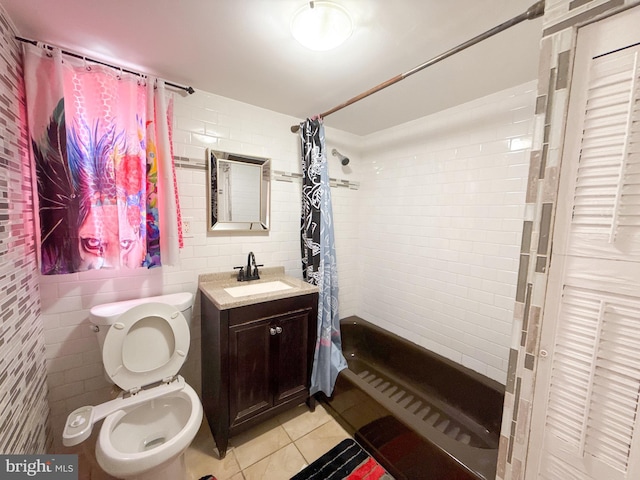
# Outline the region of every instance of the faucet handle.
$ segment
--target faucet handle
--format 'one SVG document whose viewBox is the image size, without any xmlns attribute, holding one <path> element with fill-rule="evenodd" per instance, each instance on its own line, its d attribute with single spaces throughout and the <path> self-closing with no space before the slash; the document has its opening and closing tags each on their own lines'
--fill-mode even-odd
<svg viewBox="0 0 640 480">
<path fill-rule="evenodd" d="M 232 268 L 236 269 L 240 269 L 239 270 L 237 278 L 238 281 L 243 281 L 245 276 L 244 267 L 245 266 L 237 266 Z"/>
</svg>

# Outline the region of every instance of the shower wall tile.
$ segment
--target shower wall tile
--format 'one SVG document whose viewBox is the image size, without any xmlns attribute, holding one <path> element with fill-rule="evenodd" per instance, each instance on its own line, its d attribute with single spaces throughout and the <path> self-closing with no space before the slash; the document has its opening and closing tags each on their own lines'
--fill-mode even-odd
<svg viewBox="0 0 640 480">
<path fill-rule="evenodd" d="M 518 294 L 514 310 L 513 327 L 502 427 L 499 447 L 497 480 L 518 480 L 532 473 L 527 470 L 536 468 L 526 464 L 533 399 L 534 384 L 542 322 L 542 313 L 547 291 L 547 256 L 552 250 L 554 219 L 558 188 L 558 178 L 568 105 L 576 30 L 575 26 L 635 2 L 630 0 L 546 0 L 541 43 L 533 141 L 536 150 L 532 155 L 526 199 L 523 237 L 530 237 L 530 242 L 523 241 L 522 256 L 533 258 L 536 262 L 521 262 L 518 276 Z"/>
<path fill-rule="evenodd" d="M 358 313 L 364 318 L 502 383 L 506 381 L 514 303 L 516 294 L 526 192 L 537 94 L 534 81 L 514 88 L 365 137 L 363 147 L 364 170 L 360 211 L 361 239 L 358 254 L 361 284 Z"/>
<path fill-rule="evenodd" d="M 21 49 L 14 39 L 15 34 L 5 13 L 0 5 L 0 96 L 3 100 L 3 106 L 0 110 L 0 293 L 1 302 L 0 342 L 0 451 L 4 454 L 30 454 L 45 453 L 50 446 L 51 436 L 48 419 L 46 371 L 43 331 L 38 294 L 38 275 L 33 234 L 34 230 L 31 189 L 31 174 L 29 165 L 24 88 L 22 81 Z"/>
</svg>

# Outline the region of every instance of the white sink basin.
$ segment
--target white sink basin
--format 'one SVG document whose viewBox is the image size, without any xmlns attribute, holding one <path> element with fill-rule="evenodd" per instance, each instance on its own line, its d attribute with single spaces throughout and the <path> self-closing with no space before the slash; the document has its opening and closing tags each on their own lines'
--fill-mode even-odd
<svg viewBox="0 0 640 480">
<path fill-rule="evenodd" d="M 226 292 L 233 297 L 237 297 L 268 293 L 294 288 L 288 284 L 281 281 L 269 281 L 271 282 L 257 283 L 224 288 L 225 292 Z"/>
</svg>

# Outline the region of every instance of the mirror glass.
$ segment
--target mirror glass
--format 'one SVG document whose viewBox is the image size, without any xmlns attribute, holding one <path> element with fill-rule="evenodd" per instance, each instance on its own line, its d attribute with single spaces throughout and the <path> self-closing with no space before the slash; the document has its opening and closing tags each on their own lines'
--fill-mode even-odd
<svg viewBox="0 0 640 480">
<path fill-rule="evenodd" d="M 212 150 L 208 150 L 208 229 L 213 232 L 267 232 L 269 228 L 270 176 L 270 160 L 266 158 L 253 157 Z"/>
</svg>

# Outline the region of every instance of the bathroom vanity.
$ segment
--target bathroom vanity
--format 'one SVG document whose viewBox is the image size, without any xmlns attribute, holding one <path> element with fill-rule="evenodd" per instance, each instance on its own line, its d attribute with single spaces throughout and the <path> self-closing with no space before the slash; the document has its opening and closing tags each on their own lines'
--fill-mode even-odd
<svg viewBox="0 0 640 480">
<path fill-rule="evenodd" d="M 237 273 L 233 272 L 200 276 L 202 343 L 202 397 L 205 413 L 221 458 L 225 457 L 230 437 L 305 401 L 312 407 L 309 390 L 316 336 L 318 288 L 301 280 L 284 275 L 284 267 L 260 270 L 261 280 L 237 282 Z"/>
</svg>

